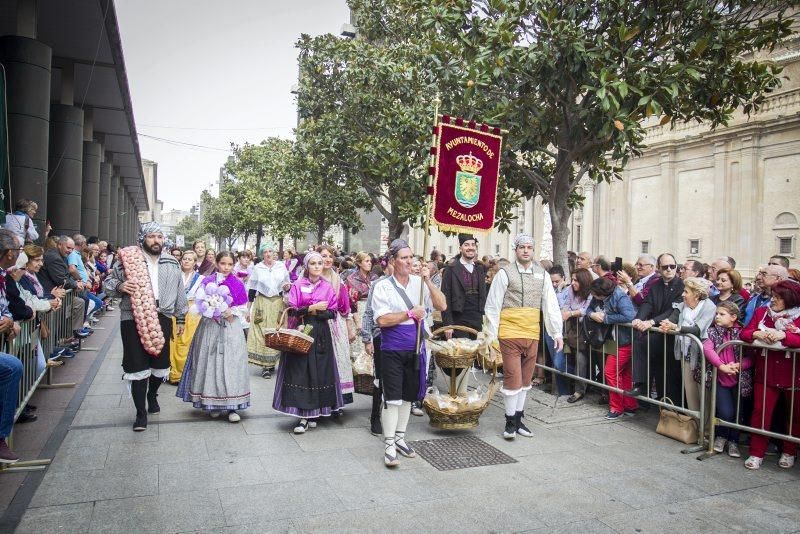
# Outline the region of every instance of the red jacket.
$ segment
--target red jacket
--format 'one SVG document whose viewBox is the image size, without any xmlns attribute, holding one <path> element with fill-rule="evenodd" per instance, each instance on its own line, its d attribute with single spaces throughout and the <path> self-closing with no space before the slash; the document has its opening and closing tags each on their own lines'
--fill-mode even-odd
<svg viewBox="0 0 800 534">
<path fill-rule="evenodd" d="M 756 372 L 754 384 L 760 384 L 764 382 L 764 369 L 765 361 L 768 362 L 766 385 L 781 388 L 787 388 L 791 387 L 793 371 L 793 359 L 797 360 L 794 371 L 795 381 L 795 387 L 800 387 L 800 352 L 787 352 L 783 350 L 760 350 L 756 359 Z M 740 339 L 751 344 L 754 340 L 753 333 L 758 330 L 758 326 L 763 320 L 766 327 L 774 329 L 774 321 L 767 315 L 768 307 L 757 308 L 753 318 L 741 332 Z M 790 348 L 800 348 L 800 317 L 792 323 L 799 329 L 797 333 L 786 331 L 786 336 L 783 342 L 784 346 Z M 765 351 L 768 356 L 764 357 Z"/>
</svg>

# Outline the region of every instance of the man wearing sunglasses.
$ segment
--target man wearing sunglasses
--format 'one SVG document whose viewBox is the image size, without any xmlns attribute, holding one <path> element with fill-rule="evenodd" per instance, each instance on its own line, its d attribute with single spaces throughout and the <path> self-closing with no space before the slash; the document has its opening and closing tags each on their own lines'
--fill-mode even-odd
<svg viewBox="0 0 800 534">
<path fill-rule="evenodd" d="M 658 326 L 662 320 L 669 318 L 673 310 L 673 304 L 681 304 L 684 285 L 677 273 L 678 263 L 672 254 L 664 253 L 657 258 L 657 269 L 660 275 L 659 281 L 653 285 L 638 310 L 637 315 L 631 325 L 639 332 L 635 340 L 633 359 L 634 386 L 629 393 L 643 395 L 647 393 L 647 383 L 650 378 L 655 376 L 660 396 L 665 395 L 673 399 L 681 399 L 681 372 L 680 361 L 674 359 L 674 336 L 669 336 L 662 333 L 648 330 Z M 666 364 L 666 384 L 664 384 L 664 368 Z M 648 374 L 648 353 L 649 357 L 649 377 Z"/>
</svg>

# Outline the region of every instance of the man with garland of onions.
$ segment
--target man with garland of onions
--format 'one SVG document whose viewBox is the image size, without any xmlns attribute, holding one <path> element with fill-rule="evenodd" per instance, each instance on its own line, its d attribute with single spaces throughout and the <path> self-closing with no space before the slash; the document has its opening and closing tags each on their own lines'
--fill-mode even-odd
<svg viewBox="0 0 800 534">
<path fill-rule="evenodd" d="M 430 272 L 427 264 L 422 267 L 421 276 L 411 275 L 414 258 L 408 243 L 401 239 L 396 239 L 391 243 L 389 254 L 393 261 L 394 274 L 374 283 L 372 305 L 375 321 L 381 331 L 381 359 L 380 382 L 383 398 L 382 422 L 385 448 L 384 461 L 387 468 L 399 465 L 397 453 L 410 458 L 415 457 L 416 453 L 405 440 L 405 433 L 411 411 L 411 403 L 422 399 L 425 391 L 425 375 L 427 367 L 424 344 L 417 348 L 417 334 L 429 308 L 444 311 L 446 307 L 446 297 L 430 280 Z M 424 291 L 423 304 L 419 303 L 421 291 Z"/>
<path fill-rule="evenodd" d="M 503 437 L 511 440 L 518 434 L 525 437 L 532 437 L 532 433 L 522 421 L 527 393 L 531 388 L 531 383 L 537 359 L 537 352 L 541 333 L 540 314 L 541 310 L 547 332 L 554 339 L 556 352 L 563 350 L 563 320 L 556 295 L 546 271 L 533 260 L 534 240 L 526 234 L 518 234 L 513 242 L 517 261 L 500 269 L 494 277 L 486 299 L 485 312 L 491 338 L 498 339 L 503 361 L 504 381 L 501 391 L 504 397 L 506 422 Z"/>
<path fill-rule="evenodd" d="M 172 318 L 176 318 L 176 334 L 181 336 L 188 306 L 180 266 L 176 259 L 170 255 L 161 255 L 164 244 L 164 234 L 159 224 L 154 221 L 142 224 L 139 234 L 139 240 L 144 268 L 142 272 L 148 275 L 156 305 L 158 320 L 165 342 L 160 352 L 155 356 L 147 352 L 144 342 L 137 331 L 135 316 L 143 312 L 134 308 L 133 296 L 138 300 L 136 283 L 129 278 L 121 261 L 117 261 L 103 284 L 104 292 L 112 298 L 121 298 L 121 322 L 120 329 L 123 346 L 123 379 L 128 381 L 136 412 L 136 417 L 133 427 L 133 431 L 144 431 L 147 427 L 147 413 L 160 413 L 157 397 L 158 388 L 168 375 L 170 366 L 169 341 L 172 336 Z"/>
</svg>

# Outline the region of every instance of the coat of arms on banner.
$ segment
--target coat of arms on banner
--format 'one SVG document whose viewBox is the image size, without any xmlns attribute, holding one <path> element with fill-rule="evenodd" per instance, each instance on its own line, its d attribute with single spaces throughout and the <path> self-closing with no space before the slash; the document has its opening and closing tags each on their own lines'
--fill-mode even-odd
<svg viewBox="0 0 800 534">
<path fill-rule="evenodd" d="M 471 208 L 477 205 L 480 198 L 481 176 L 477 175 L 483 167 L 483 162 L 471 153 L 467 156 L 463 155 L 457 157 L 456 161 L 461 170 L 456 173 L 455 190 L 455 196 L 458 203 L 465 208 Z"/>
</svg>

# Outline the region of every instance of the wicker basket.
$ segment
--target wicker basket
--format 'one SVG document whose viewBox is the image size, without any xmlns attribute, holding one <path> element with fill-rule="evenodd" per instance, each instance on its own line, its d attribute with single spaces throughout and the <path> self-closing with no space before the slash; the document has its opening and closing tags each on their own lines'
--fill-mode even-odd
<svg viewBox="0 0 800 534">
<path fill-rule="evenodd" d="M 434 355 L 436 363 L 441 369 L 466 369 L 471 367 L 477 356 L 477 351 L 470 354 L 449 355 L 443 352 L 435 352 Z M 448 330 L 458 330 L 467 332 L 477 336 L 478 332 L 476 330 L 469 327 L 457 325 L 449 325 L 451 326 L 442 327 L 432 332 L 431 337 L 439 335 Z"/>
<path fill-rule="evenodd" d="M 354 377 L 354 389 L 355 393 L 357 393 L 372 396 L 375 390 L 374 380 L 374 376 L 366 374 L 355 374 Z"/>
<path fill-rule="evenodd" d="M 490 353 L 488 356 L 480 353 L 480 351 L 477 355 L 477 360 L 481 367 L 487 370 L 492 369 L 496 366 L 498 367 L 502 367 L 503 361 L 501 352 L 493 347 L 490 347 Z"/>
<path fill-rule="evenodd" d="M 489 385 L 486 402 L 480 406 L 457 412 L 448 412 L 441 409 L 427 397 L 423 400 L 423 407 L 428 415 L 430 426 L 444 430 L 457 430 L 470 429 L 478 426 L 480 417 L 499 388 L 494 375 Z"/>
<path fill-rule="evenodd" d="M 313 338 L 297 330 L 282 327 L 288 311 L 287 308 L 281 315 L 275 328 L 264 329 L 264 342 L 267 347 L 283 352 L 290 352 L 296 354 L 307 355 L 313 342 Z"/>
</svg>

